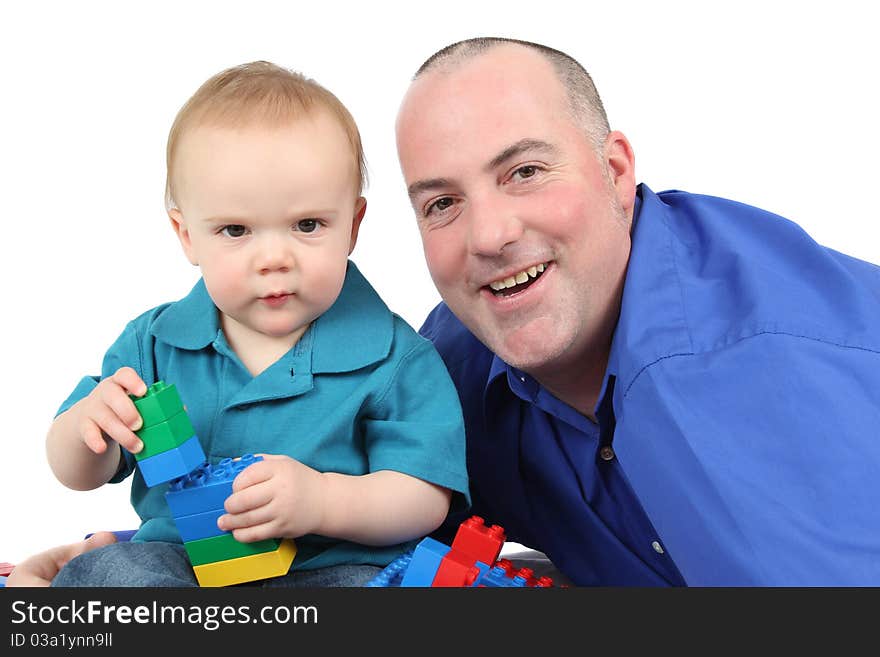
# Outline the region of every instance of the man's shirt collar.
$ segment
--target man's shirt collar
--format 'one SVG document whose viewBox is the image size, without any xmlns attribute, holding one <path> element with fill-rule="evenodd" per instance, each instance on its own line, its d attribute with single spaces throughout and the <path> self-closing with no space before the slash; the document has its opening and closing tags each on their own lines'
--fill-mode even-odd
<svg viewBox="0 0 880 657">
<path fill-rule="evenodd" d="M 332 306 L 312 324 L 309 330 L 312 350 L 311 369 L 313 373 L 326 373 L 354 371 L 383 359 L 389 354 L 393 335 L 393 318 L 390 311 L 353 262 L 349 261 L 342 292 Z M 159 340 L 177 348 L 188 350 L 199 350 L 215 343 L 222 337 L 217 310 L 207 291 L 204 280 L 200 279 L 186 297 L 168 307 L 152 326 L 151 332 Z"/>
<path fill-rule="evenodd" d="M 626 275 L 620 313 L 614 334 L 597 410 L 606 394 L 610 376 L 614 376 L 623 396 L 630 384 L 645 367 L 661 359 L 678 354 L 692 353 L 693 349 L 683 304 L 682 290 L 678 275 L 666 208 L 661 199 L 644 184 L 639 184 L 637 191 L 631 235 L 632 245 Z"/>
<path fill-rule="evenodd" d="M 668 227 L 666 209 L 659 197 L 644 184 L 639 184 L 636 195 L 632 229 L 632 245 L 626 276 L 619 319 L 613 336 L 608 365 L 599 397 L 597 411 L 608 391 L 609 377 L 613 376 L 625 390 L 642 368 L 651 363 L 674 354 L 691 353 L 692 349 L 672 247 L 672 235 Z M 540 386 L 534 379 L 507 364 L 494 354 L 485 390 L 503 373 L 512 391 L 526 401 L 535 402 L 539 396 Z"/>
</svg>

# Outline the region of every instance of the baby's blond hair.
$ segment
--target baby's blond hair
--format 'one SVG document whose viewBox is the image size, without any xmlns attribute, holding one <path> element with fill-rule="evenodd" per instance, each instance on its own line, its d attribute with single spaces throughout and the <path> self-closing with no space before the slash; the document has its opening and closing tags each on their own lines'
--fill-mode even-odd
<svg viewBox="0 0 880 657">
<path fill-rule="evenodd" d="M 351 145 L 358 192 L 362 192 L 366 183 L 366 163 L 359 131 L 351 114 L 338 98 L 323 86 L 299 73 L 265 61 L 255 61 L 226 69 L 206 80 L 179 111 L 169 132 L 166 153 L 166 183 L 165 198 L 167 210 L 176 207 L 174 178 L 175 158 L 182 136 L 190 129 L 199 125 L 208 125 L 236 127 L 258 121 L 274 127 L 309 114 L 317 109 L 324 109 L 337 118 Z"/>
</svg>

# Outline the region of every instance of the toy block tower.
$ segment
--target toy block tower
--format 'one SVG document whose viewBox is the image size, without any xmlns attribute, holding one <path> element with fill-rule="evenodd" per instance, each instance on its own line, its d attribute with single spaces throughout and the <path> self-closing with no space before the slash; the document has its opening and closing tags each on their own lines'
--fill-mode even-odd
<svg viewBox="0 0 880 657">
<path fill-rule="evenodd" d="M 248 466 L 263 458 L 246 455 L 236 460 L 227 458 L 215 466 L 209 465 L 175 386 L 159 381 L 150 386 L 143 397 L 131 397 L 143 421 L 143 427 L 134 433 L 143 441 L 144 447 L 134 458 L 148 488 L 170 481 L 165 495 L 200 586 L 224 586 L 287 574 L 296 552 L 295 543 L 288 539 L 271 539 L 249 543 L 238 542 L 230 532 L 221 531 L 217 526 L 217 520 L 224 512 L 225 499 L 232 493 L 232 483 L 236 475 Z"/>
<path fill-rule="evenodd" d="M 288 539 L 271 539 L 241 544 L 229 531 L 221 531 L 217 526 L 217 519 L 225 513 L 224 502 L 231 493 L 233 480 L 243 469 L 263 458 L 247 454 L 236 460 L 226 458 L 214 467 L 204 463 L 192 473 L 171 481 L 166 498 L 200 586 L 224 586 L 287 574 L 296 552 L 295 543 Z"/>
<path fill-rule="evenodd" d="M 144 447 L 135 457 L 146 485 L 152 487 L 187 474 L 206 462 L 206 458 L 175 386 L 159 381 L 149 387 L 145 395 L 139 398 L 131 396 L 143 422 L 143 427 L 134 433 L 142 440 Z"/>
</svg>

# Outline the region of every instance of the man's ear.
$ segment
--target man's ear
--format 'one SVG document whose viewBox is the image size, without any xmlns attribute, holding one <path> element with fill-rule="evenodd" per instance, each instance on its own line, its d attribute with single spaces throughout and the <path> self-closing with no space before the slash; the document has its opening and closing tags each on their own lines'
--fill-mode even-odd
<svg viewBox="0 0 880 657">
<path fill-rule="evenodd" d="M 621 206 L 631 218 L 633 209 L 636 190 L 636 183 L 634 167 L 634 154 L 632 148 L 625 135 L 618 131 L 612 131 L 606 138 L 604 150 L 604 156 L 610 178 Z"/>
<path fill-rule="evenodd" d="M 198 265 L 198 261 L 193 250 L 191 240 L 188 229 L 184 222 L 182 213 L 176 208 L 168 209 L 168 214 L 172 227 L 180 242 L 187 259 L 194 265 Z"/>
<path fill-rule="evenodd" d="M 363 197 L 359 197 L 355 203 L 354 214 L 352 222 L 352 226 L 350 243 L 349 254 L 350 255 L 354 249 L 356 244 L 360 225 L 365 215 L 367 200 Z"/>
</svg>

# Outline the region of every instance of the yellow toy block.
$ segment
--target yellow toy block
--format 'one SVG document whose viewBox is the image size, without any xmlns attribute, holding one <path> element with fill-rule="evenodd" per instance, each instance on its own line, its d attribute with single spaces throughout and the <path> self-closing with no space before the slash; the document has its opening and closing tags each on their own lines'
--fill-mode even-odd
<svg viewBox="0 0 880 657">
<path fill-rule="evenodd" d="M 205 587 L 219 587 L 285 575 L 288 571 L 297 551 L 294 541 L 290 539 L 283 539 L 276 550 L 248 556 L 214 562 L 193 567 L 195 574 L 200 586 Z"/>
</svg>

